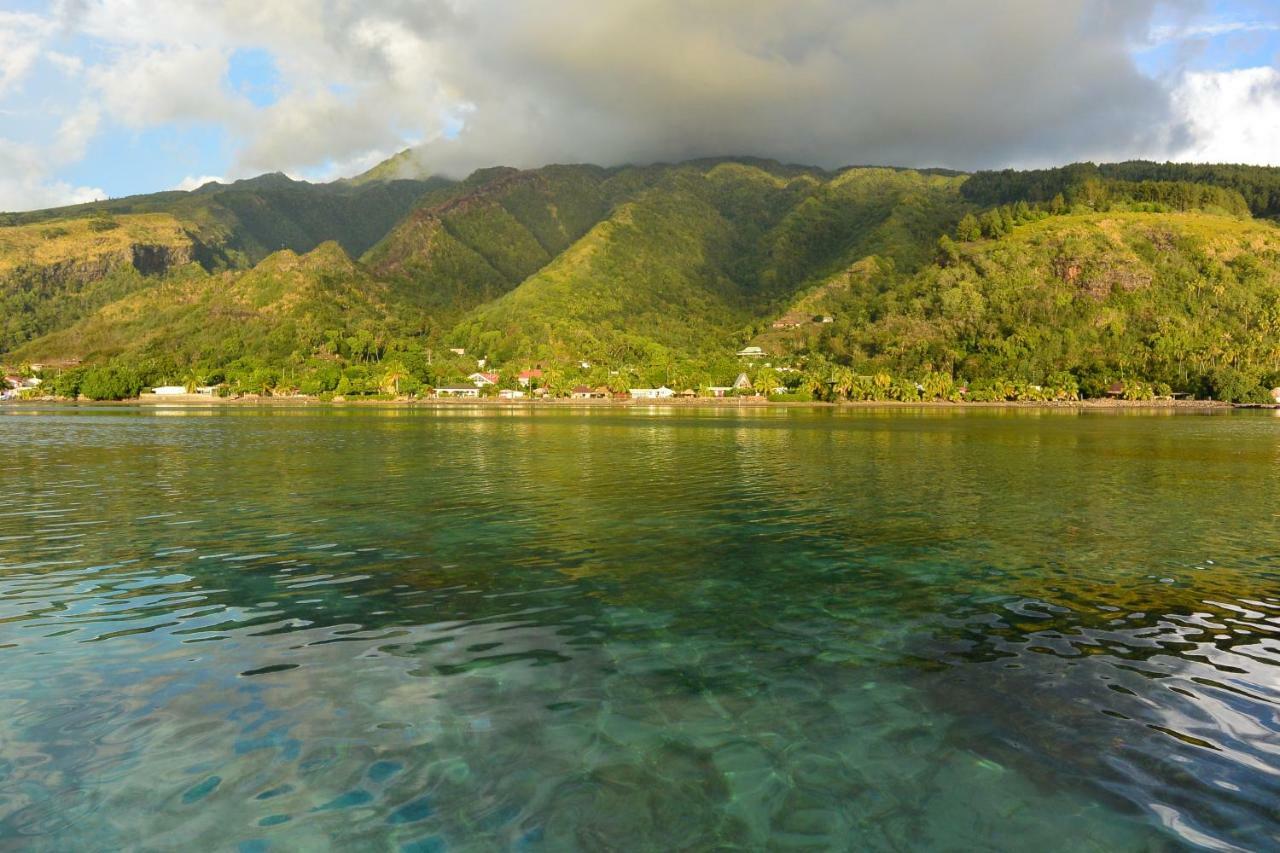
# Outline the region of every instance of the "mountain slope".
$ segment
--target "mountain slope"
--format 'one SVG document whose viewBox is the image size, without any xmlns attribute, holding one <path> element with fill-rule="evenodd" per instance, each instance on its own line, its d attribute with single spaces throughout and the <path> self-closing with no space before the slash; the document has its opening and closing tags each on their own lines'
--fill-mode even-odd
<svg viewBox="0 0 1280 853">
<path fill-rule="evenodd" d="M 145 285 L 147 276 L 155 276 L 193 262 L 198 252 L 197 245 L 180 221 L 167 214 L 146 214 L 115 217 L 98 216 L 0 228 L 0 352 L 7 351 L 33 338 L 65 326 L 127 293 Z"/>
<path fill-rule="evenodd" d="M 1019 226 L 1004 237 L 955 245 L 951 256 L 909 277 L 880 266 L 866 267 L 805 296 L 791 310 L 834 313 L 835 323 L 772 335 L 778 350 L 819 352 L 867 371 L 886 370 L 906 376 L 936 371 L 967 378 L 994 377 L 1037 384 L 1068 372 L 1090 395 L 1100 395 L 1112 382 L 1128 378 L 1169 385 L 1175 391 L 1239 400 L 1277 381 L 1280 368 L 1280 230 L 1268 222 L 1203 213 L 1150 213 L 1129 211 L 1052 216 Z"/>
<path fill-rule="evenodd" d="M 399 324 L 387 302 L 392 298 L 388 288 L 369 279 L 336 243 L 329 242 L 302 256 L 285 249 L 271 256 L 251 270 L 210 275 L 195 267 L 112 302 L 80 322 L 15 350 L 14 360 L 59 362 L 69 360 L 96 362 L 119 359 L 135 364 L 150 360 L 217 366 L 247 359 L 280 366 L 292 359 L 338 349 L 342 340 L 361 331 L 375 337 L 390 334 Z"/>
<path fill-rule="evenodd" d="M 725 384 L 747 366 L 760 387 L 775 389 L 780 376 L 734 353 L 747 342 L 760 346 L 793 386 L 860 394 L 852 377 L 878 376 L 874 391 L 912 400 L 920 384 L 935 389 L 970 384 L 975 393 L 1002 400 L 1045 385 L 1060 393 L 1149 392 L 1155 387 L 1228 399 L 1257 399 L 1280 375 L 1280 229 L 1250 215 L 1250 205 L 1264 205 L 1267 173 L 1171 169 L 1177 181 L 1152 180 L 1137 166 L 1097 167 L 973 176 L 870 167 L 828 171 L 757 160 L 722 159 L 637 167 L 553 166 L 535 170 L 489 169 L 423 189 L 414 208 L 356 262 L 333 243 L 304 256 L 276 252 L 248 271 L 210 275 L 199 262 L 216 225 L 168 215 L 46 219 L 0 229 L 0 276 L 9 275 L 0 328 L 8 330 L 9 359 L 111 361 L 148 379 L 169 379 L 187 369 L 257 377 L 264 371 L 334 393 L 378 393 L 385 362 L 410 385 L 461 380 L 483 356 L 504 375 L 533 364 L 546 365 L 557 381 Z M 297 218 L 237 213 L 228 188 L 208 187 L 181 197 L 215 196 L 218 210 L 255 234 L 295 227 Z M 280 176 L 265 176 L 240 189 L 245 198 L 318 197 Z M 1244 187 L 1222 185 L 1227 178 L 1253 181 Z"/>
</svg>

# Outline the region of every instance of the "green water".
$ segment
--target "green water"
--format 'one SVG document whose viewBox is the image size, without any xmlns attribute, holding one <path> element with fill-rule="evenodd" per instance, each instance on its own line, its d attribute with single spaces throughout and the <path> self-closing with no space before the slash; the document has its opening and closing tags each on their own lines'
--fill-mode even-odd
<svg viewBox="0 0 1280 853">
<path fill-rule="evenodd" d="M 691 411 L 32 409 L 8 406 L 0 420 L 0 849 L 69 850 L 909 849 L 1118 850 L 1278 847 L 1280 835 L 1280 419 L 1256 412 L 1193 415 L 962 411 Z"/>
</svg>

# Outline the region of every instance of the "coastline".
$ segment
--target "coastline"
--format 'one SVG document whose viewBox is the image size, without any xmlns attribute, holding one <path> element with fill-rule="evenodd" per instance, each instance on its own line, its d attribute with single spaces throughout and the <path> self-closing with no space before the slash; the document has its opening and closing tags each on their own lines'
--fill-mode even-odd
<svg viewBox="0 0 1280 853">
<path fill-rule="evenodd" d="M 1209 400 L 1160 400 L 1134 401 L 1103 399 L 1068 401 L 1008 401 L 986 402 L 914 401 L 855 401 L 821 402 L 772 401 L 755 397 L 651 400 L 581 400 L 565 399 L 543 400 L 457 399 L 322 400 L 310 397 L 218 398 L 199 395 L 173 395 L 161 397 L 148 396 L 120 401 L 71 400 L 51 397 L 0 402 L 0 410 L 6 407 L 24 408 L 38 406 L 90 406 L 181 408 L 266 407 L 486 409 L 522 410 L 563 409 L 775 409 L 900 409 L 973 410 L 990 409 L 1110 411 L 1148 410 L 1161 411 L 1209 411 L 1243 409 L 1280 409 L 1280 405 L 1238 404 Z"/>
</svg>

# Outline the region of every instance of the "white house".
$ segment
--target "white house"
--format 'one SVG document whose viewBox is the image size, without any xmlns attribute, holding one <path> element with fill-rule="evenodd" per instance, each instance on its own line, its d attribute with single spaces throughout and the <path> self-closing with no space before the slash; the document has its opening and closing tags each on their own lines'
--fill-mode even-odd
<svg viewBox="0 0 1280 853">
<path fill-rule="evenodd" d="M 487 385 L 496 385 L 500 379 L 499 374 L 495 373 L 476 372 L 467 377 L 478 389 Z"/>
<path fill-rule="evenodd" d="M 737 352 L 737 356 L 744 358 L 758 358 L 763 357 L 766 355 L 762 348 L 755 346 L 749 346 Z"/>
<path fill-rule="evenodd" d="M 634 399 L 665 399 L 673 397 L 676 393 L 671 389 L 664 386 L 656 389 L 629 389 L 630 396 Z"/>
<path fill-rule="evenodd" d="M 455 397 L 460 398 L 479 398 L 479 388 L 473 384 L 466 386 L 449 386 L 439 387 L 435 389 L 435 396 L 438 398 Z"/>
<path fill-rule="evenodd" d="M 185 386 L 160 386 L 152 389 L 152 394 L 159 396 L 170 396 L 185 395 L 187 392 Z"/>
<path fill-rule="evenodd" d="M 525 398 L 526 394 L 523 390 L 503 389 L 499 391 L 498 396 L 500 399 L 513 400 L 521 399 Z"/>
</svg>

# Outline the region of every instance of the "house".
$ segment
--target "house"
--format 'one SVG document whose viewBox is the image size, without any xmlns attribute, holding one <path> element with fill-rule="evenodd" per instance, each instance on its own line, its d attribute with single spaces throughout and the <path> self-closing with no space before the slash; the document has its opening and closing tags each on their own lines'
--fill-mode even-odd
<svg viewBox="0 0 1280 853">
<path fill-rule="evenodd" d="M 435 397 L 440 398 L 479 398 L 479 388 L 474 385 L 467 385 L 465 386 L 443 386 L 435 389 Z"/>
<path fill-rule="evenodd" d="M 17 389 L 23 387 L 24 383 L 24 379 L 20 376 L 16 375 L 5 375 L 3 381 L 4 385 L 10 388 Z"/>
<path fill-rule="evenodd" d="M 806 316 L 795 313 L 789 313 L 774 321 L 771 325 L 773 329 L 786 329 L 797 328 L 803 325 L 807 320 Z"/>
<path fill-rule="evenodd" d="M 450 352 L 456 355 L 461 356 L 466 354 L 465 348 L 450 348 Z"/>
<path fill-rule="evenodd" d="M 467 377 L 478 389 L 487 385 L 496 385 L 500 378 L 499 374 L 490 372 L 476 372 Z"/>
<path fill-rule="evenodd" d="M 634 399 L 667 399 L 673 397 L 676 393 L 671 389 L 664 386 L 655 389 L 630 389 L 629 394 Z"/>
<path fill-rule="evenodd" d="M 196 393 L 201 396 L 214 396 L 217 390 L 217 386 L 198 386 L 196 389 Z"/>
<path fill-rule="evenodd" d="M 160 386 L 152 389 L 152 394 L 158 396 L 172 396 L 185 395 L 187 392 L 185 386 Z"/>
<path fill-rule="evenodd" d="M 685 389 L 684 391 L 680 392 L 677 396 L 681 398 L 693 398 L 697 397 L 697 392 L 692 389 Z"/>
<path fill-rule="evenodd" d="M 758 358 L 763 357 L 766 355 L 760 347 L 756 346 L 749 346 L 737 352 L 737 356 L 744 358 Z"/>
<path fill-rule="evenodd" d="M 607 397 L 607 389 L 603 389 L 603 394 L 600 389 L 594 389 L 589 386 L 581 385 L 573 388 L 571 394 L 572 399 L 593 399 Z"/>
<path fill-rule="evenodd" d="M 707 388 L 708 394 L 713 397 L 720 398 L 725 397 L 733 390 L 731 386 L 711 386 Z"/>
<path fill-rule="evenodd" d="M 535 388 L 531 393 L 534 397 L 541 399 L 545 398 L 549 396 L 553 396 L 549 390 L 543 386 L 539 388 Z"/>
<path fill-rule="evenodd" d="M 746 373 L 744 372 L 738 375 L 732 386 L 732 390 L 751 390 L 753 386 L 751 381 Z"/>
<path fill-rule="evenodd" d="M 521 371 L 518 375 L 518 381 L 521 386 L 527 387 L 535 380 L 541 380 L 543 376 L 543 371 L 539 369 Z"/>
<path fill-rule="evenodd" d="M 499 399 L 512 400 L 522 399 L 526 397 L 526 393 L 524 391 L 509 389 L 504 389 L 499 391 L 498 395 Z"/>
<path fill-rule="evenodd" d="M 1276 387 L 1278 388 L 1274 388 L 1269 392 L 1272 399 L 1276 404 L 1280 404 L 1280 387 Z"/>
<path fill-rule="evenodd" d="M 1123 396 L 1125 392 L 1125 384 L 1120 381 L 1114 381 L 1106 390 L 1106 396 L 1114 398 L 1118 398 Z"/>
<path fill-rule="evenodd" d="M 834 317 L 831 315 L 818 315 L 813 318 L 813 322 L 823 324 L 830 324 L 834 322 Z"/>
</svg>

